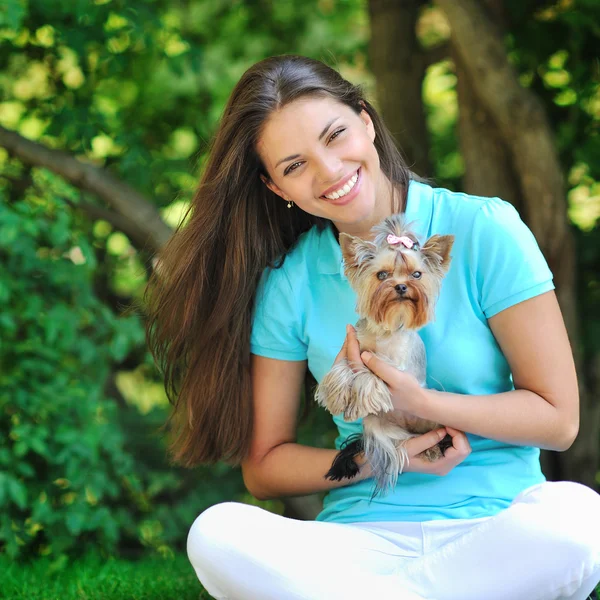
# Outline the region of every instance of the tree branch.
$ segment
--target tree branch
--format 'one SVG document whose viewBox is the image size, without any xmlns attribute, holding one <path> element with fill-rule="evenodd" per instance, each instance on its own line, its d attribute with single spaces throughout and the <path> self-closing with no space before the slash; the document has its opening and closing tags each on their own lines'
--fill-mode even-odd
<svg viewBox="0 0 600 600">
<path fill-rule="evenodd" d="M 60 197 L 63 201 L 74 209 L 79 209 L 86 213 L 93 220 L 103 220 L 111 224 L 114 228 L 127 236 L 133 245 L 140 253 L 148 250 L 148 236 L 147 231 L 140 237 L 140 228 L 132 226 L 135 225 L 127 218 L 122 215 L 98 205 L 89 202 L 81 201 L 75 202 L 64 197 Z"/>
<path fill-rule="evenodd" d="M 541 103 L 531 91 L 521 87 L 516 73 L 509 61 L 502 36 L 490 18 L 484 5 L 474 0 L 435 0 L 443 10 L 450 24 L 452 33 L 452 41 L 472 82 L 474 90 L 497 124 L 503 139 L 512 154 L 524 194 L 525 205 L 536 208 L 527 211 L 528 223 L 551 262 L 561 257 L 565 251 L 564 242 L 567 235 L 566 202 L 562 171 L 554 144 L 554 138 Z"/>
<path fill-rule="evenodd" d="M 61 151 L 48 148 L 25 138 L 16 132 L 0 127 L 0 143 L 9 153 L 28 165 L 46 168 L 63 178 L 79 189 L 93 193 L 101 199 L 119 215 L 122 230 L 135 242 L 137 247 L 156 252 L 165 244 L 172 234 L 171 228 L 162 220 L 158 211 L 146 197 L 105 170 L 82 162 Z"/>
</svg>

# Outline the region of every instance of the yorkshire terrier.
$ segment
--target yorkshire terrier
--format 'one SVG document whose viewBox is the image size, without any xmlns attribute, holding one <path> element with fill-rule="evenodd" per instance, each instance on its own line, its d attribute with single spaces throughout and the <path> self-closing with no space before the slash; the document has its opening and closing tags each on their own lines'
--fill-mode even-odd
<svg viewBox="0 0 600 600">
<path fill-rule="evenodd" d="M 455 238 L 451 235 L 432 235 L 422 247 L 402 215 L 393 215 L 373 228 L 373 243 L 341 232 L 340 239 L 346 277 L 357 294 L 357 311 L 360 317 L 355 327 L 361 351 L 366 350 L 399 369 L 412 374 L 424 388 L 426 378 L 426 357 L 424 344 L 416 331 L 433 319 L 435 305 L 442 283 L 451 261 L 450 253 Z M 343 444 L 326 477 L 338 481 L 356 476 L 359 468 L 354 460 L 362 451 L 372 468 L 375 485 L 373 496 L 392 490 L 409 461 L 405 441 L 439 427 L 437 423 L 393 410 L 389 387 L 364 365 L 354 365 L 355 371 L 345 359 L 332 367 L 316 389 L 316 401 L 334 414 L 342 413 L 348 422 L 363 417 L 363 434 L 350 436 Z M 420 457 L 432 462 L 440 458 L 453 442 L 448 434 L 439 444 L 421 453 Z"/>
</svg>

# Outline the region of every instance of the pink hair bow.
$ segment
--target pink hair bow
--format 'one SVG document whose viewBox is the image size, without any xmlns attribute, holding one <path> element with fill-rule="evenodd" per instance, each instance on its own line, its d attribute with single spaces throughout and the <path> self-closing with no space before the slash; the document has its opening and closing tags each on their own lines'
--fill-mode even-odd
<svg viewBox="0 0 600 600">
<path fill-rule="evenodd" d="M 388 244 L 392 245 L 403 244 L 406 248 L 410 249 L 416 244 L 410 238 L 406 236 L 402 236 L 398 237 L 392 234 L 390 234 L 386 237 Z"/>
</svg>

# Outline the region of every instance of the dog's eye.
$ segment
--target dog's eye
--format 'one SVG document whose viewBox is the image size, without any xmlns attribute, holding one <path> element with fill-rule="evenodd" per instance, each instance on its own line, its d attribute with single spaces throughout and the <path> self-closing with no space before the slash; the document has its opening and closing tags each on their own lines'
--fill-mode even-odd
<svg viewBox="0 0 600 600">
<path fill-rule="evenodd" d="M 379 280 L 384 280 L 388 278 L 388 272 L 384 271 L 381 271 L 377 273 L 377 276 Z"/>
<path fill-rule="evenodd" d="M 422 273 L 418 271 L 415 271 L 412 275 L 413 278 L 416 279 L 420 279 L 422 275 Z"/>
</svg>

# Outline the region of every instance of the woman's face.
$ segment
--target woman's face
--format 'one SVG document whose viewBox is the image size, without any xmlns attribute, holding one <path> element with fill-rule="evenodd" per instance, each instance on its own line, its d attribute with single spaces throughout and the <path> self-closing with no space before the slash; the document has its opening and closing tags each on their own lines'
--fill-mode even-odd
<svg viewBox="0 0 600 600">
<path fill-rule="evenodd" d="M 292 102 L 273 114 L 266 122 L 257 145 L 257 151 L 271 179 L 265 184 L 284 201 L 293 201 L 298 208 L 313 215 L 330 219 L 340 231 L 366 237 L 370 227 L 391 213 L 391 198 L 389 182 L 380 169 L 379 158 L 374 144 L 375 134 L 372 121 L 366 111 L 357 114 L 348 106 L 329 98 L 307 98 Z"/>
</svg>

